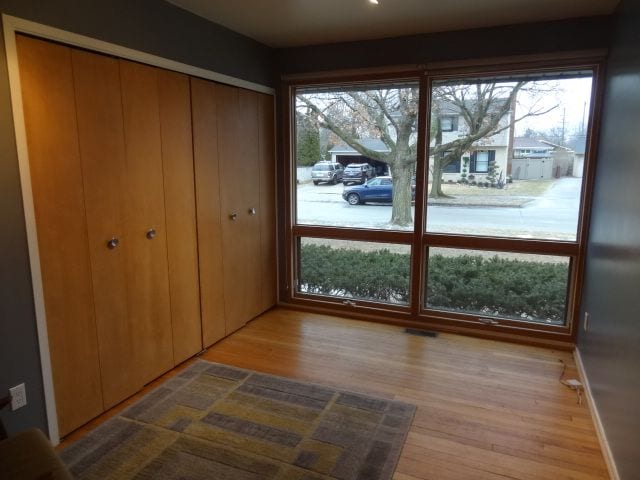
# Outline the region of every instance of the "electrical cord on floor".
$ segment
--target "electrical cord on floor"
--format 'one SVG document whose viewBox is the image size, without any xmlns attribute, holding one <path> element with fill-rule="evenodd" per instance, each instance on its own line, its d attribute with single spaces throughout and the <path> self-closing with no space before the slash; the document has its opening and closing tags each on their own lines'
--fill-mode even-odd
<svg viewBox="0 0 640 480">
<path fill-rule="evenodd" d="M 576 391 L 577 399 L 577 404 L 582 406 L 583 397 L 582 393 L 583 389 L 583 385 L 579 380 L 571 378 L 569 379 L 564 379 L 565 374 L 567 365 L 562 359 L 558 359 L 563 366 L 562 370 L 560 374 L 559 379 L 560 383 L 569 388 Z"/>
</svg>

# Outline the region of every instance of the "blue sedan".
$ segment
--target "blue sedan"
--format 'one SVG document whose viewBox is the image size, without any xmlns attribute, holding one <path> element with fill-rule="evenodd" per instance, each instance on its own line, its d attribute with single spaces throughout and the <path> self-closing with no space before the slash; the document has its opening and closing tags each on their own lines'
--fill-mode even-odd
<svg viewBox="0 0 640 480">
<path fill-rule="evenodd" d="M 358 185 L 343 189 L 342 197 L 351 205 L 356 205 L 368 202 L 392 203 L 392 179 L 388 176 L 381 176 L 370 180 L 363 185 Z M 412 195 L 415 195 L 414 187 L 412 184 Z"/>
</svg>

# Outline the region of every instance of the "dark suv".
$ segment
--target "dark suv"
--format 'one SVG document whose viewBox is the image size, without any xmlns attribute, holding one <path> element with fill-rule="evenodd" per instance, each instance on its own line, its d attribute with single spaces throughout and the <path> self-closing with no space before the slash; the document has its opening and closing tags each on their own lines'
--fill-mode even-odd
<svg viewBox="0 0 640 480">
<path fill-rule="evenodd" d="M 375 177 L 375 172 L 374 168 L 370 165 L 366 163 L 356 164 L 348 164 L 344 171 L 342 180 L 344 185 L 355 183 L 364 184 L 369 179 Z"/>
<path fill-rule="evenodd" d="M 338 163 L 326 162 L 317 162 L 312 168 L 311 175 L 314 185 L 317 185 L 321 182 L 327 182 L 331 184 L 336 184 L 342 180 L 344 171 L 342 165 Z"/>
</svg>

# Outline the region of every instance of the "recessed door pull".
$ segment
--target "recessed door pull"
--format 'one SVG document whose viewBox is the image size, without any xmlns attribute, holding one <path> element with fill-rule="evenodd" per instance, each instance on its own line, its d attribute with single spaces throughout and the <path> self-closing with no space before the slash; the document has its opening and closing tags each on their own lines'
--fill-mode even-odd
<svg viewBox="0 0 640 480">
<path fill-rule="evenodd" d="M 119 244 L 119 239 L 116 237 L 114 237 L 112 238 L 106 242 L 108 248 L 112 250 L 116 248 Z"/>
<path fill-rule="evenodd" d="M 237 213 L 231 213 L 229 216 L 229 218 L 233 221 L 235 221 L 237 219 L 238 215 Z"/>
<path fill-rule="evenodd" d="M 255 215 L 256 213 L 256 209 L 254 208 L 249 208 L 248 213 L 251 215 Z"/>
<path fill-rule="evenodd" d="M 153 227 L 146 232 L 146 235 L 147 239 L 151 240 L 155 237 L 157 233 L 155 229 Z"/>
</svg>

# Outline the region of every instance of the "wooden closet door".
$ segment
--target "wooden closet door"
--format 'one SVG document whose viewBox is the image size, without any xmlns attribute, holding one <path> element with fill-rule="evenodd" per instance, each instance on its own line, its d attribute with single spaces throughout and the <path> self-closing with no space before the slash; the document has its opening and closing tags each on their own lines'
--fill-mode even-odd
<svg viewBox="0 0 640 480">
<path fill-rule="evenodd" d="M 194 160 L 196 191 L 197 219 L 202 325 L 203 346 L 207 347 L 226 336 L 224 304 L 220 196 L 220 189 L 217 122 L 218 115 L 215 83 L 191 77 Z"/>
<path fill-rule="evenodd" d="M 103 409 L 97 338 L 94 311 L 88 237 L 85 216 L 84 193 L 76 117 L 71 56 L 70 48 L 27 37 L 16 36 L 29 156 L 32 188 L 37 230 L 44 298 L 59 429 L 63 436 L 101 413 Z"/>
<path fill-rule="evenodd" d="M 189 78 L 185 75 L 158 69 L 159 96 L 166 223 L 173 347 L 173 361 L 176 365 L 202 350 L 202 332 L 200 316 L 200 305 L 194 175 L 194 164 L 192 138 L 191 102 Z"/>
<path fill-rule="evenodd" d="M 220 187 L 223 257 L 226 335 L 240 328 L 258 312 L 257 304 L 261 295 L 259 275 L 255 275 L 260 268 L 260 235 L 258 218 L 259 200 L 259 164 L 257 116 L 257 95 L 234 87 L 215 85 L 218 101 L 218 147 L 220 166 Z M 251 213 L 255 208 L 256 214 Z"/>
<path fill-rule="evenodd" d="M 242 187 L 243 196 L 238 208 L 244 216 L 247 234 L 245 240 L 245 285 L 249 294 L 237 292 L 236 302 L 245 297 L 244 304 L 246 308 L 244 315 L 244 320 L 238 327 L 262 313 L 262 288 L 263 284 L 262 269 L 261 219 L 264 215 L 261 205 L 261 161 L 259 107 L 259 93 L 239 88 L 239 110 L 242 140 L 239 145 L 239 155 L 234 163 L 233 168 L 237 175 L 236 180 Z"/>
<path fill-rule="evenodd" d="M 128 252 L 131 239 L 125 232 L 125 211 L 131 208 L 127 203 L 126 169 L 122 101 L 118 61 L 110 57 L 73 49 L 72 54 L 78 127 L 89 243 L 104 406 L 109 408 L 136 392 L 142 385 L 140 375 L 135 367 L 137 363 L 138 330 L 129 315 L 128 304 L 130 300 L 128 293 L 127 264 L 134 260 Z M 108 248 L 108 242 L 113 238 L 119 243 L 113 248 Z"/>
<path fill-rule="evenodd" d="M 120 69 L 124 126 L 127 189 L 126 193 L 125 230 L 127 237 L 126 249 L 129 254 L 126 266 L 129 301 L 128 313 L 132 324 L 137 362 L 130 366 L 145 384 L 173 367 L 173 359 L 170 299 L 168 275 L 167 245 L 164 197 L 161 136 L 157 69 L 137 63 L 120 60 Z"/>
<path fill-rule="evenodd" d="M 260 308 L 261 312 L 269 309 L 276 304 L 277 288 L 276 230 L 276 189 L 275 138 L 274 97 L 269 95 L 259 94 L 259 137 L 260 159 L 260 213 L 261 267 L 261 297 Z"/>
</svg>

